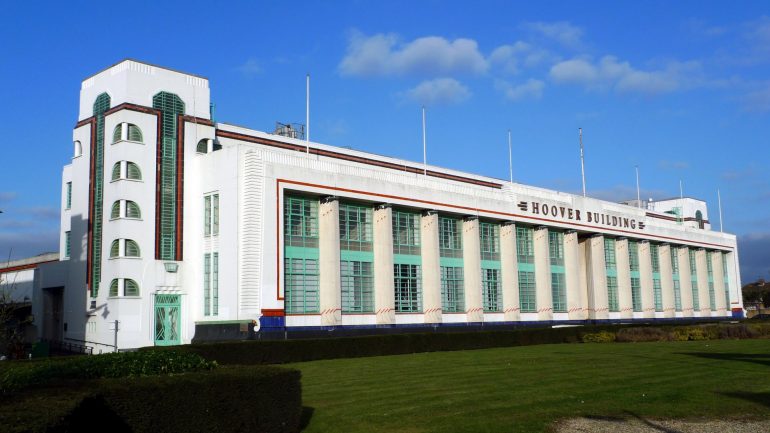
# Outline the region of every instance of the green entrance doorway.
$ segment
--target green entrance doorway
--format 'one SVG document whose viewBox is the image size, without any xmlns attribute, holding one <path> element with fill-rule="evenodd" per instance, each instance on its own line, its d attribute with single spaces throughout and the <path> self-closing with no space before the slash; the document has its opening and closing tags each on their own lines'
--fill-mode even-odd
<svg viewBox="0 0 770 433">
<path fill-rule="evenodd" d="M 162 294 L 156 294 L 155 299 L 155 345 L 160 346 L 177 345 L 181 343 L 180 331 L 181 313 L 181 302 L 180 295 Z"/>
</svg>

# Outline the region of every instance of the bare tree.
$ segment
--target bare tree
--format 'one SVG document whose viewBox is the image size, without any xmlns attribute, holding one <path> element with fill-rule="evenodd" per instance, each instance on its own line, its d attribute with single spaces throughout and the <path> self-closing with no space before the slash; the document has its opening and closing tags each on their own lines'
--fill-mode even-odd
<svg viewBox="0 0 770 433">
<path fill-rule="evenodd" d="M 10 358 L 19 358 L 24 357 L 25 349 L 24 345 L 25 327 L 32 322 L 31 317 L 25 314 L 23 309 L 24 303 L 17 300 L 13 295 L 17 288 L 16 281 L 17 272 L 0 275 L 0 355 L 4 355 Z M 10 253 L 5 268 L 10 265 Z"/>
</svg>

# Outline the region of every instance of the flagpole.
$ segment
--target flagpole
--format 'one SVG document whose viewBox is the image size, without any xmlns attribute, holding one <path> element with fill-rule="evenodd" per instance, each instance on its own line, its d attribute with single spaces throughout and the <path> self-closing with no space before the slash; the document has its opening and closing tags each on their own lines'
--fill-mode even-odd
<svg viewBox="0 0 770 433">
<path fill-rule="evenodd" d="M 509 157 L 509 168 L 510 182 L 513 183 L 513 179 L 512 160 L 512 152 L 511 135 L 511 131 L 509 128 L 508 133 L 508 137 Z"/>
<path fill-rule="evenodd" d="M 584 149 L 582 139 L 582 128 L 579 128 L 580 153 L 581 163 L 581 167 L 582 187 L 583 195 L 585 198 L 586 194 L 586 184 L 585 180 L 584 159 Z"/>
<path fill-rule="evenodd" d="M 309 143 L 306 146 L 306 153 L 310 154 L 309 153 L 310 129 L 310 75 L 309 72 L 306 76 L 306 135 L 306 143 Z"/>
<path fill-rule="evenodd" d="M 717 189 L 718 199 L 718 204 L 720 223 L 720 232 L 723 232 L 723 224 L 722 215 L 721 196 L 720 191 L 721 190 Z"/>
<path fill-rule="evenodd" d="M 639 170 L 638 165 L 635 165 L 636 181 L 637 196 L 637 200 L 638 208 L 641 208 L 640 191 L 639 174 Z"/>
<path fill-rule="evenodd" d="M 425 106 L 422 106 L 422 115 L 423 137 L 423 149 L 424 171 L 424 175 L 427 175 L 427 164 L 426 141 L 426 133 Z"/>
</svg>

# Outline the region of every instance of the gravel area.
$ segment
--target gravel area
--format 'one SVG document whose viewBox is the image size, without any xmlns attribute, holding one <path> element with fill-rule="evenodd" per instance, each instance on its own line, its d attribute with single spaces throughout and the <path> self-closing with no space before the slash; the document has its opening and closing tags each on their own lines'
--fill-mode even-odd
<svg viewBox="0 0 770 433">
<path fill-rule="evenodd" d="M 651 420 L 640 418 L 631 418 L 627 419 L 617 418 L 606 418 L 577 418 L 561 421 L 556 424 L 554 430 L 559 433 L 675 433 L 770 433 L 770 421 L 726 421 L 714 420 L 692 421 L 668 420 Z"/>
</svg>

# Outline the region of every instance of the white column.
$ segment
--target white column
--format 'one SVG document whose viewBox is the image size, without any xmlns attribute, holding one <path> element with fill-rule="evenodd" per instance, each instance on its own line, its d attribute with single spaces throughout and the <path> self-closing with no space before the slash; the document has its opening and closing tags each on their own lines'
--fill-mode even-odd
<svg viewBox="0 0 770 433">
<path fill-rule="evenodd" d="M 725 289 L 723 271 L 723 266 L 721 258 L 721 251 L 714 251 L 711 255 L 714 285 L 716 305 L 716 316 L 727 316 L 729 306 L 726 305 L 725 298 Z"/>
<path fill-rule="evenodd" d="M 463 250 L 465 304 L 467 317 L 467 322 L 483 322 L 484 316 L 482 298 L 482 289 L 480 251 L 480 245 L 479 222 L 477 218 L 466 218 L 463 222 Z"/>
<path fill-rule="evenodd" d="M 586 262 L 587 266 L 588 302 L 589 318 L 594 319 L 608 319 L 609 315 L 607 287 L 606 282 L 606 265 L 604 251 L 604 237 L 601 235 L 594 235 L 587 242 Z"/>
<path fill-rule="evenodd" d="M 701 317 L 709 317 L 712 315 L 710 307 L 710 298 L 708 284 L 708 276 L 706 252 L 705 249 L 698 249 L 696 252 L 696 269 L 698 280 L 698 285 L 700 309 Z"/>
<path fill-rule="evenodd" d="M 727 256 L 726 260 L 729 285 L 730 299 L 731 303 L 728 307 L 732 313 L 732 308 L 743 308 L 740 280 L 740 276 L 736 265 L 737 263 L 737 250 L 734 252 L 723 253 Z"/>
<path fill-rule="evenodd" d="M 548 231 L 547 227 L 540 227 L 535 229 L 534 234 L 534 251 L 536 294 L 536 304 L 538 316 L 538 320 L 553 320 L 553 309 L 551 280 L 550 261 Z"/>
<path fill-rule="evenodd" d="M 520 305 L 518 281 L 518 269 L 516 245 L 516 229 L 514 223 L 503 224 L 500 229 L 501 270 L 502 276 L 502 286 L 504 317 L 504 321 L 518 321 L 520 318 Z"/>
<path fill-rule="evenodd" d="M 655 318 L 655 308 L 653 288 L 652 265 L 651 261 L 650 244 L 648 241 L 640 241 L 638 244 L 639 258 L 641 297 L 642 309 L 644 318 Z"/>
<path fill-rule="evenodd" d="M 661 289 L 662 304 L 664 317 L 669 318 L 675 317 L 675 304 L 674 287 L 671 260 L 671 252 L 669 244 L 664 244 L 659 246 L 658 251 L 658 257 L 660 269 Z"/>
<path fill-rule="evenodd" d="M 319 293 L 321 320 L 322 325 L 327 326 L 341 325 L 341 302 L 339 230 L 339 203 L 337 198 L 321 200 L 319 211 Z"/>
<path fill-rule="evenodd" d="M 579 290 L 584 320 L 591 318 L 591 313 L 588 308 L 588 272 L 589 262 L 588 257 L 589 243 L 589 239 L 578 239 L 578 258 L 579 262 L 578 266 L 579 270 Z"/>
<path fill-rule="evenodd" d="M 126 141 L 128 140 L 128 124 L 126 123 L 121 123 L 121 140 Z"/>
<path fill-rule="evenodd" d="M 392 211 L 391 206 L 384 205 L 374 210 L 373 244 L 374 252 L 374 283 L 376 324 L 395 324 L 393 258 Z"/>
<path fill-rule="evenodd" d="M 629 319 L 633 317 L 633 300 L 631 286 L 630 266 L 628 246 L 628 239 L 620 238 L 615 241 L 616 267 L 618 286 L 618 304 L 621 318 L 625 319 Z"/>
<path fill-rule="evenodd" d="M 686 247 L 676 247 L 679 269 L 680 292 L 681 296 L 682 312 L 683 317 L 692 317 L 694 312 L 693 307 L 692 287 L 688 248 Z"/>
<path fill-rule="evenodd" d="M 579 242 L 577 232 L 573 231 L 569 231 L 564 234 L 564 255 L 565 277 L 568 311 L 568 316 L 569 320 L 585 320 L 586 316 L 584 292 L 581 289 L 580 270 L 581 264 Z"/>
<path fill-rule="evenodd" d="M 440 274 L 439 227 L 437 212 L 430 212 L 423 215 L 421 219 L 421 247 L 422 269 L 423 308 L 425 319 L 425 323 L 441 323 L 442 319 L 441 281 Z"/>
</svg>

